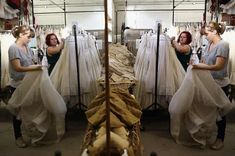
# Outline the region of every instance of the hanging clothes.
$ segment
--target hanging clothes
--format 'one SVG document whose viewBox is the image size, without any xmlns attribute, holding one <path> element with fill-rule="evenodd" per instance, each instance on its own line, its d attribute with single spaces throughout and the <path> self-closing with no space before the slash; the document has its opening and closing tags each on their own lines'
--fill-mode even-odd
<svg viewBox="0 0 235 156">
<path fill-rule="evenodd" d="M 141 41 L 140 46 L 137 53 L 135 65 L 134 66 L 135 76 L 138 81 L 137 86 L 135 90 L 135 95 L 138 101 L 141 105 L 143 109 L 144 109 L 153 104 L 155 96 L 156 62 L 157 42 L 157 34 L 148 33 L 143 35 Z M 168 107 L 168 103 L 170 102 L 171 98 L 179 87 L 184 78 L 185 72 L 182 66 L 178 60 L 176 56 L 175 52 L 170 42 L 170 38 L 164 34 L 161 33 L 159 43 L 158 73 L 157 90 L 157 101 L 160 105 L 164 107 Z"/>
<path fill-rule="evenodd" d="M 15 9 L 9 6 L 6 2 L 7 1 L 2 1 L 4 0 L 0 1 L 0 18 L 7 19 L 12 19 L 18 17 L 17 13 L 19 13 L 19 10 L 17 9 Z"/>
<path fill-rule="evenodd" d="M 78 54 L 79 72 L 81 101 L 86 107 L 97 94 L 98 92 L 97 80 L 101 75 L 101 66 L 99 58 L 98 52 L 95 45 L 95 39 L 90 35 L 78 35 L 77 38 Z M 50 76 L 53 84 L 57 90 L 63 97 L 66 103 L 69 103 L 69 108 L 77 104 L 78 104 L 78 87 L 77 72 L 76 60 L 75 41 L 73 36 L 69 36 L 65 41 L 65 45 L 60 57 L 55 66 Z"/>
<path fill-rule="evenodd" d="M 3 32 L 5 33 L 0 33 L 0 39 L 1 43 L 0 41 L 1 46 L 0 44 L 1 50 L 1 87 L 3 88 L 7 86 L 10 78 L 9 73 L 9 63 L 8 54 L 8 50 L 11 44 L 12 45 L 14 43 L 15 39 L 11 33 L 9 32 Z"/>
<path fill-rule="evenodd" d="M 233 0 L 230 1 L 225 4 L 220 5 L 220 6 L 223 10 L 223 13 L 230 14 L 228 15 L 233 14 L 235 14 L 235 1 Z"/>
<path fill-rule="evenodd" d="M 226 31 L 220 36 L 224 39 L 223 40 L 228 42 L 229 44 L 229 51 L 230 49 L 229 56 L 229 67 L 228 71 L 229 69 L 230 84 L 235 85 L 235 43 L 234 45 L 235 32 L 234 28 L 227 28 Z"/>
<path fill-rule="evenodd" d="M 6 0 L 6 3 L 14 9 L 20 9 L 20 0 Z"/>
</svg>

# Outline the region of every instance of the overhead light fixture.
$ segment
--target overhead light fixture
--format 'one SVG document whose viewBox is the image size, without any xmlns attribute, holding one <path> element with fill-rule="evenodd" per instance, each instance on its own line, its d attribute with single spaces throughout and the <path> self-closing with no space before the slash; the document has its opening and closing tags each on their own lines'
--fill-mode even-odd
<svg viewBox="0 0 235 156">
<path fill-rule="evenodd" d="M 195 1 L 194 3 L 193 1 L 192 5 L 196 5 Z"/>
</svg>

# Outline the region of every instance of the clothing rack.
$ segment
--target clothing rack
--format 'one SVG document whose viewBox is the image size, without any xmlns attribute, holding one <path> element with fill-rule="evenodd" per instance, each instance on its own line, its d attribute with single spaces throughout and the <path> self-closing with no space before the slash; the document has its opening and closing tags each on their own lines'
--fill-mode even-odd
<svg viewBox="0 0 235 156">
<path fill-rule="evenodd" d="M 159 104 L 157 102 L 157 98 L 158 82 L 158 67 L 159 51 L 160 35 L 161 24 L 159 23 L 158 22 L 157 29 L 157 42 L 156 57 L 155 72 L 155 92 L 154 103 L 147 107 L 146 110 L 147 110 L 152 107 L 154 107 L 154 110 L 157 110 L 159 108 Z"/>
<path fill-rule="evenodd" d="M 173 25 L 178 26 L 198 26 L 204 24 L 201 22 L 175 22 L 175 24 Z"/>
<path fill-rule="evenodd" d="M 76 25 L 73 25 L 73 31 L 74 35 L 75 45 L 76 59 L 77 72 L 77 76 L 78 90 L 78 104 L 80 111 L 81 109 L 82 104 L 81 101 L 80 84 L 80 77 L 79 64 L 78 57 L 79 55 L 78 54 L 77 39 L 77 32 Z"/>
<path fill-rule="evenodd" d="M 54 29 L 58 29 L 65 28 L 65 25 L 61 24 L 58 24 L 54 25 L 38 25 L 37 24 L 36 29 L 38 28 L 45 29 L 51 28 Z"/>
<path fill-rule="evenodd" d="M 235 26 L 226 26 L 225 32 L 226 31 L 228 31 L 235 30 Z"/>
<path fill-rule="evenodd" d="M 158 108 L 157 99 L 157 92 L 158 86 L 157 88 L 158 84 L 158 66 L 159 52 L 160 35 L 161 24 L 159 22 L 158 24 L 157 39 L 157 47 L 156 56 L 156 60 L 155 75 L 155 93 L 154 104 L 154 108 L 156 109 Z"/>
</svg>

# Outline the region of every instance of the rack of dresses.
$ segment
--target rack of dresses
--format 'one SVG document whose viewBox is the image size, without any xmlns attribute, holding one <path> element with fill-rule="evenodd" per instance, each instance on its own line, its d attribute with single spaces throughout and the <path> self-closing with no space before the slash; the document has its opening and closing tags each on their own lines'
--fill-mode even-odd
<svg viewBox="0 0 235 156">
<path fill-rule="evenodd" d="M 229 65 L 230 80 L 230 84 L 235 85 L 235 52 L 234 54 L 235 48 L 234 42 L 235 32 L 235 26 L 227 26 L 225 31 L 221 36 L 223 39 L 224 40 L 228 42 L 229 44 L 230 51 L 229 58 L 229 63 L 230 67 Z"/>
<path fill-rule="evenodd" d="M 99 91 L 98 85 L 96 82 L 99 77 L 100 77 L 101 73 L 101 65 L 98 51 L 95 44 L 95 37 L 89 34 L 84 31 L 79 31 L 76 27 L 76 37 L 73 35 L 68 36 L 65 40 L 65 45 L 60 57 L 53 70 L 50 76 L 53 84 L 58 91 L 62 96 L 69 107 L 77 106 L 78 102 L 79 103 L 78 107 L 82 106 L 86 107 L 91 100 L 96 96 Z"/>
<path fill-rule="evenodd" d="M 158 89 L 157 85 L 158 87 L 157 81 L 158 83 L 158 64 L 159 60 L 158 62 L 159 56 L 159 45 L 160 33 L 161 25 L 159 22 L 158 24 L 157 31 L 158 29 L 157 36 L 157 47 L 156 56 L 156 60 L 155 75 L 155 93 L 154 104 L 154 108 L 157 109 L 157 104 L 158 106 L 157 101 L 157 89 L 158 91 L 157 87 Z"/>
<path fill-rule="evenodd" d="M 8 49 L 10 46 L 10 45 L 14 43 L 15 39 L 12 35 L 10 31 L 6 30 L 0 32 L 0 40 L 1 54 L 0 52 L 1 56 L 0 55 L 1 59 L 1 82 L 0 82 L 1 84 L 1 88 L 4 88 L 7 84 L 9 80 L 9 73 L 8 68 L 9 64 L 8 55 Z"/>
<path fill-rule="evenodd" d="M 157 32 L 153 33 L 154 32 L 149 32 L 142 36 L 140 45 L 137 53 L 135 65 L 134 66 L 135 76 L 138 82 L 134 92 L 138 102 L 140 103 L 143 109 L 148 109 L 153 107 L 152 103 L 157 103 L 163 107 L 167 108 L 170 101 L 175 92 L 179 87 L 184 77 L 185 72 L 179 61 L 176 56 L 174 49 L 171 45 L 170 37 L 163 33 L 159 33 L 159 40 L 157 36 L 158 36 Z M 156 53 L 157 49 L 157 45 L 159 41 L 159 43 L 159 47 L 158 57 Z M 157 88 L 154 86 L 157 81 Z"/>
</svg>

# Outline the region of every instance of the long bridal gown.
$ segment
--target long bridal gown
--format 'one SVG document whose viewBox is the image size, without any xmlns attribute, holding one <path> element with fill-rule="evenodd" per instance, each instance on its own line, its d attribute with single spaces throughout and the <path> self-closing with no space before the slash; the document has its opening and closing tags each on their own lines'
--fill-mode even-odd
<svg viewBox="0 0 235 156">
<path fill-rule="evenodd" d="M 90 101 L 97 95 L 98 91 L 97 83 L 96 82 L 98 78 L 101 74 L 101 66 L 97 50 L 95 46 L 95 41 L 92 36 L 86 35 L 88 36 L 77 36 L 78 58 L 79 71 L 80 87 L 80 91 L 81 101 L 86 107 Z M 78 89 L 77 70 L 75 45 L 75 41 L 73 36 L 69 36 L 65 41 L 65 46 L 60 57 L 53 70 L 50 77 L 54 86 L 64 99 L 68 106 L 68 107 L 72 107 L 78 104 Z"/>
<path fill-rule="evenodd" d="M 188 145 L 195 145 L 196 142 L 199 145 L 206 145 L 207 140 L 213 139 L 213 132 L 215 132 L 217 128 L 216 125 L 216 120 L 219 120 L 221 116 L 224 116 L 230 110 L 235 106 L 229 102 L 229 100 L 219 85 L 216 84 L 209 71 L 203 70 L 191 69 L 191 66 L 189 66 L 185 78 L 180 87 L 175 94 L 172 99 L 169 106 L 170 118 L 171 119 L 170 130 L 171 134 L 177 143 L 182 143 Z"/>
<path fill-rule="evenodd" d="M 40 144 L 57 142 L 61 139 L 65 132 L 65 115 L 67 110 L 63 99 L 56 90 L 52 84 L 47 70 L 43 69 L 44 70 L 38 71 L 27 72 L 24 78 L 21 83 L 16 89 L 12 95 L 12 96 L 8 102 L 7 109 L 8 109 L 22 121 L 21 130 L 22 128 L 22 137 L 30 143 L 35 144 Z"/>
<path fill-rule="evenodd" d="M 153 104 L 155 96 L 156 61 L 157 43 L 157 34 L 152 34 L 148 33 L 143 35 L 141 41 L 140 46 L 137 53 L 136 61 L 134 66 L 135 76 L 138 81 L 135 93 L 137 100 L 141 105 L 143 109 L 147 108 Z M 182 66 L 178 60 L 176 56 L 175 51 L 171 45 L 169 37 L 161 33 L 159 43 L 158 66 L 158 70 L 157 77 L 158 75 L 157 84 L 157 102 L 163 107 L 167 108 L 170 101 L 172 97 L 182 82 L 184 78 L 185 72 Z"/>
</svg>

